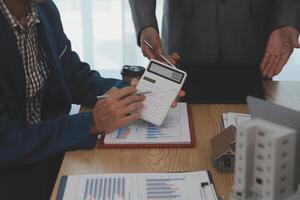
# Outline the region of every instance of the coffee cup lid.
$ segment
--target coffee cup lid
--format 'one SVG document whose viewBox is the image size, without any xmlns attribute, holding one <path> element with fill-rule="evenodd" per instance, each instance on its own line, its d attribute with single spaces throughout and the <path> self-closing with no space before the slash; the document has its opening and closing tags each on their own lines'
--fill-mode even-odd
<svg viewBox="0 0 300 200">
<path fill-rule="evenodd" d="M 121 71 L 121 74 L 125 76 L 142 76 L 145 70 L 145 68 L 141 66 L 134 66 L 127 65 L 123 66 L 123 67 Z"/>
</svg>

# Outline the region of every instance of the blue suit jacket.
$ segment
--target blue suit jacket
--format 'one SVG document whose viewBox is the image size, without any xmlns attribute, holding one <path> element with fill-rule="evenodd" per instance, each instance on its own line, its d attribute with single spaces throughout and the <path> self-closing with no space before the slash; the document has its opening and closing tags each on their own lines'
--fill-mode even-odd
<svg viewBox="0 0 300 200">
<path fill-rule="evenodd" d="M 25 77 L 21 57 L 17 45 L 15 36 L 5 17 L 0 13 L 0 134 L 0 199 L 12 199 L 22 197 L 22 199 L 43 199 L 47 198 L 51 189 L 42 187 L 46 184 L 51 185 L 55 179 L 55 175 L 59 167 L 62 153 L 68 150 L 81 149 L 86 149 L 94 147 L 96 141 L 96 137 L 91 135 L 89 131 L 92 124 L 92 113 L 84 113 L 71 116 L 68 115 L 70 109 L 71 103 L 79 104 L 92 107 L 96 102 L 96 96 L 104 93 L 113 86 L 122 87 L 124 82 L 112 79 L 104 79 L 96 71 L 91 71 L 88 64 L 81 62 L 77 54 L 71 50 L 71 44 L 64 32 L 58 10 L 52 1 L 38 4 L 38 9 L 41 22 L 38 26 L 38 30 L 39 40 L 46 52 L 48 65 L 51 73 L 44 97 L 42 111 L 43 123 L 36 125 L 30 125 L 26 123 L 25 116 Z M 67 49 L 60 59 L 59 58 L 66 46 Z M 32 193 L 39 193 L 40 190 L 42 194 L 29 194 Z M 50 178 L 53 181 L 49 183 Z"/>
</svg>

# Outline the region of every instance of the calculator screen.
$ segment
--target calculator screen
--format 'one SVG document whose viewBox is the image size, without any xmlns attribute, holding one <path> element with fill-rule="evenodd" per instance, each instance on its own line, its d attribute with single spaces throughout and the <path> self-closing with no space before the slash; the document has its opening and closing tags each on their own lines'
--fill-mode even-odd
<svg viewBox="0 0 300 200">
<path fill-rule="evenodd" d="M 175 70 L 171 69 L 166 67 L 152 62 L 148 69 L 148 71 L 149 71 L 159 76 L 163 77 L 180 84 L 181 83 L 184 76 L 184 74 Z"/>
</svg>

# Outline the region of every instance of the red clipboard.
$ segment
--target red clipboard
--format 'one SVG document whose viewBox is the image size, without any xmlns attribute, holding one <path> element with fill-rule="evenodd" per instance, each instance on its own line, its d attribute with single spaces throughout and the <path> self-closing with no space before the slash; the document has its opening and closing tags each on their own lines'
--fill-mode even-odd
<svg viewBox="0 0 300 200">
<path fill-rule="evenodd" d="M 189 126 L 191 138 L 191 143 L 187 144 L 158 144 L 160 143 L 152 144 L 104 144 L 104 142 L 105 136 L 98 140 L 96 147 L 98 149 L 104 149 L 123 148 L 139 149 L 142 148 L 192 148 L 196 146 L 196 139 L 194 129 L 193 119 L 192 114 L 192 110 L 190 105 L 187 105 L 187 109 L 188 115 Z"/>
</svg>

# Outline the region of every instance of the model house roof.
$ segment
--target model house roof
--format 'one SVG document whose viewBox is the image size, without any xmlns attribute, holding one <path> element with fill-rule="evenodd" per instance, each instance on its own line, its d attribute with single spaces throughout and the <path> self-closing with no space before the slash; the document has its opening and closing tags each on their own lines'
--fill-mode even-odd
<svg viewBox="0 0 300 200">
<path fill-rule="evenodd" d="M 216 160 L 226 154 L 229 155 L 234 155 L 235 153 L 234 145 L 235 143 L 236 129 L 233 125 L 230 126 L 222 131 L 217 135 L 213 138 L 211 139 L 212 155 L 213 160 Z"/>
</svg>

